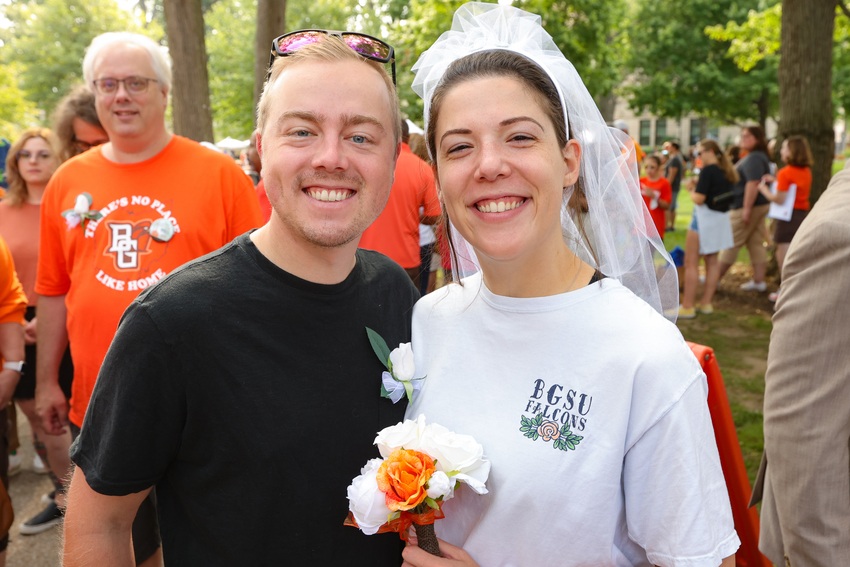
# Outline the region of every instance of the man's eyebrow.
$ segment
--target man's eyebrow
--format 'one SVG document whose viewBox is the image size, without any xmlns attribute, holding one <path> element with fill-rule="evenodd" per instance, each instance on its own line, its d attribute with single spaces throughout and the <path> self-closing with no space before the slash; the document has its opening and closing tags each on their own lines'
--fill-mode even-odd
<svg viewBox="0 0 850 567">
<path fill-rule="evenodd" d="M 293 111 L 288 111 L 281 114 L 277 121 L 277 125 L 279 129 L 286 120 L 301 120 L 315 124 L 321 124 L 329 119 L 326 115 L 317 113 L 310 111 L 302 111 L 297 110 Z M 346 126 L 356 126 L 364 124 L 369 124 L 378 127 L 382 132 L 385 131 L 384 126 L 378 118 L 370 115 L 356 114 L 342 116 L 342 123 Z"/>
<path fill-rule="evenodd" d="M 325 118 L 324 116 L 310 111 L 288 111 L 281 114 L 276 122 L 279 129 L 285 121 L 292 119 L 296 119 L 318 124 L 322 122 Z"/>
<path fill-rule="evenodd" d="M 364 124 L 376 125 L 383 133 L 385 130 L 384 126 L 378 118 L 370 115 L 355 114 L 353 115 L 345 115 L 343 118 L 343 123 L 347 126 L 356 126 Z"/>
</svg>

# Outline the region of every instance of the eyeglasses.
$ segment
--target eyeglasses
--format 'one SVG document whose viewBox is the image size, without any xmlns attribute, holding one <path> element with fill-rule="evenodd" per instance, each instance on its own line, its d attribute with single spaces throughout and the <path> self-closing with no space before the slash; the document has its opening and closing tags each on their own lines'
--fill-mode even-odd
<svg viewBox="0 0 850 567">
<path fill-rule="evenodd" d="M 280 36 L 273 41 L 269 63 L 269 75 L 273 63 L 276 57 L 284 57 L 290 55 L 307 46 L 315 44 L 323 40 L 325 36 L 331 36 L 338 37 L 356 53 L 367 59 L 386 64 L 391 63 L 393 85 L 396 85 L 396 75 L 394 53 L 394 48 L 383 41 L 374 37 L 356 32 L 314 29 L 308 29 L 291 32 Z"/>
<path fill-rule="evenodd" d="M 121 83 L 123 83 L 127 92 L 134 94 L 139 94 L 146 91 L 150 82 L 159 82 L 158 79 L 134 76 L 130 76 L 123 79 L 111 78 L 105 78 L 97 79 L 92 82 L 97 92 L 104 95 L 113 94 L 117 92 Z"/>
<path fill-rule="evenodd" d="M 73 143 L 75 149 L 78 154 L 87 151 L 92 148 L 99 146 L 107 142 L 109 140 L 96 140 L 91 142 L 77 139 L 78 138 L 74 138 Z"/>
<path fill-rule="evenodd" d="M 44 151 L 35 152 L 35 153 L 26 150 L 22 150 L 16 153 L 17 160 L 29 160 L 34 158 L 38 161 L 43 161 L 51 159 L 54 156 L 50 152 Z"/>
</svg>

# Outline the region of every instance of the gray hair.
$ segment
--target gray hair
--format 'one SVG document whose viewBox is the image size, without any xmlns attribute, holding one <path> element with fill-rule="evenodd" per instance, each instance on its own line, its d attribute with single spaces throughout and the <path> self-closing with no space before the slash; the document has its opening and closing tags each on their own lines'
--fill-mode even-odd
<svg viewBox="0 0 850 567">
<path fill-rule="evenodd" d="M 133 45 L 143 48 L 149 55 L 154 72 L 158 81 L 170 92 L 172 84 L 172 77 L 171 62 L 166 50 L 149 37 L 139 34 L 128 32 L 108 32 L 95 37 L 87 49 L 83 62 L 83 74 L 86 85 L 90 88 L 94 79 L 94 66 L 102 52 L 116 45 Z"/>
</svg>

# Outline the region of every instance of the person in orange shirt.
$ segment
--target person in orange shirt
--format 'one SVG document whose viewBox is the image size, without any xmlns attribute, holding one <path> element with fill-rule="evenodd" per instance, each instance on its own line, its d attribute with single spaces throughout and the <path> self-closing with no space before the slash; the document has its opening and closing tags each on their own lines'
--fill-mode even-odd
<svg viewBox="0 0 850 567">
<path fill-rule="evenodd" d="M 46 435 L 40 432 L 40 421 L 35 409 L 37 317 L 38 296 L 34 291 L 38 261 L 40 205 L 47 183 L 60 164 L 58 139 L 51 130 L 44 128 L 32 128 L 24 131 L 13 145 L 7 160 L 7 170 L 10 188 L 8 194 L 0 203 L 0 232 L 13 256 L 18 275 L 28 301 L 25 331 L 25 368 L 14 394 L 14 400 L 25 415 L 33 431 L 33 444 L 40 459 L 47 465 L 45 472 L 49 472 L 54 489 L 47 497 L 46 505 L 43 510 L 20 525 L 21 535 L 33 535 L 47 530 L 62 521 L 61 509 L 64 505 L 65 487 L 62 482 L 66 477 L 71 465 L 68 455 L 71 439 L 68 433 L 61 435 Z M 70 395 L 73 372 L 70 351 L 66 348 L 60 364 L 59 383 L 65 395 Z"/>
<path fill-rule="evenodd" d="M 419 224 L 434 225 L 439 220 L 441 212 L 432 169 L 427 163 L 413 153 L 409 145 L 409 126 L 403 119 L 401 152 L 396 164 L 394 181 L 388 201 L 382 213 L 364 232 L 359 244 L 360 248 L 381 252 L 392 259 L 406 270 L 414 283 L 418 285 L 419 281 L 421 259 L 419 241 Z M 420 215 L 421 208 L 424 212 Z"/>
<path fill-rule="evenodd" d="M 645 158 L 644 168 L 646 175 L 640 179 L 641 194 L 659 235 L 663 241 L 665 232 L 666 220 L 665 211 L 670 207 L 672 199 L 672 188 L 670 183 L 662 174 L 661 159 L 656 155 L 650 155 Z"/>
<path fill-rule="evenodd" d="M 39 263 L 35 290 L 39 295 L 36 407 L 46 434 L 61 434 L 70 420 L 72 434 L 78 433 L 102 363 L 123 312 L 136 296 L 188 261 L 215 250 L 262 223 L 252 182 L 231 159 L 166 130 L 165 115 L 171 83 L 170 61 L 159 45 L 142 35 L 120 32 L 102 34 L 93 40 L 82 63 L 85 82 L 94 92 L 97 113 L 110 141 L 63 164 L 49 182 L 42 202 Z M 140 509 L 140 529 L 133 538 L 136 564 L 160 564 L 160 545 L 152 497 Z M 70 406 L 58 383 L 59 361 L 70 338 L 75 374 Z"/>
<path fill-rule="evenodd" d="M 774 238 L 776 258 L 780 274 L 792 239 L 811 208 L 810 197 L 812 178 L 811 166 L 813 159 L 807 139 L 801 136 L 793 136 L 784 140 L 780 148 L 780 157 L 787 165 L 778 171 L 775 178 L 771 175 L 765 175 L 758 186 L 759 192 L 772 203 L 783 204 L 787 197 L 791 185 L 796 185 L 796 192 L 791 219 L 786 221 L 776 219 Z M 774 195 L 768 187 L 773 181 L 777 181 L 777 191 Z M 776 301 L 779 291 L 769 294 L 769 300 Z"/>
<path fill-rule="evenodd" d="M 13 260 L 5 241 L 0 236 L 0 364 L 0 438 L 0 480 L 8 488 L 8 407 L 22 372 L 24 364 L 24 317 L 27 304 L 27 299 L 22 286 L 17 277 Z M 0 567 L 6 565 L 6 550 L 9 539 L 8 532 L 0 534 Z M 3 491 L 6 498 L 9 496 Z"/>
</svg>

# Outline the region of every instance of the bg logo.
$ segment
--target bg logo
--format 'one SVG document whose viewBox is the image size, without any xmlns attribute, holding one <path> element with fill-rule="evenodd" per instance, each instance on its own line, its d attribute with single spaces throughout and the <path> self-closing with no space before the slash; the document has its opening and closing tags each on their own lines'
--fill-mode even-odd
<svg viewBox="0 0 850 567">
<path fill-rule="evenodd" d="M 112 255 L 114 267 L 118 270 L 137 270 L 140 266 L 141 255 L 149 253 L 150 240 L 149 231 L 151 220 L 144 220 L 136 223 L 122 222 L 113 222 L 107 223 L 109 231 L 109 244 L 105 255 Z"/>
</svg>

